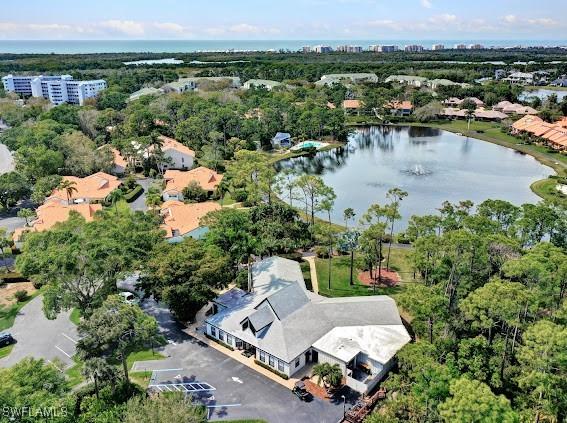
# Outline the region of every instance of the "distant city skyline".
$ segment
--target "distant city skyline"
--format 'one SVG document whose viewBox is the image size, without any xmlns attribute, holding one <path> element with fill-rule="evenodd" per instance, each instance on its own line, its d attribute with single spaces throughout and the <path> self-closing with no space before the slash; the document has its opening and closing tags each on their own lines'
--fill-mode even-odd
<svg viewBox="0 0 567 423">
<path fill-rule="evenodd" d="M 47 8 L 44 1 L 29 0 L 21 3 L 10 1 L 4 2 L 0 22 L 0 40 L 136 40 L 166 39 L 191 40 L 271 40 L 378 39 L 386 41 L 391 39 L 454 40 L 567 40 L 567 21 L 561 17 L 565 11 L 565 0 L 478 0 L 471 2 L 448 0 L 292 0 L 274 3 L 257 0 L 217 0 L 213 2 L 199 2 L 175 0 L 99 0 L 95 2 L 79 2 L 75 0 L 52 0 Z"/>
</svg>

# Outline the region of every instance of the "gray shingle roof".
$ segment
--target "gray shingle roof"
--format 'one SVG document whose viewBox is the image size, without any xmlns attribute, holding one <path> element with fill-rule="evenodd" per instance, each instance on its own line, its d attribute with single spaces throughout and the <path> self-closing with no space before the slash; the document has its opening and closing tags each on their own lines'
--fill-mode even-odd
<svg viewBox="0 0 567 423">
<path fill-rule="evenodd" d="M 277 257 L 272 257 L 254 265 L 253 271 L 254 291 L 243 297 L 232 307 L 208 318 L 209 323 L 289 363 L 295 358 L 309 348 L 319 339 L 337 327 L 383 326 L 390 325 L 403 327 L 395 301 L 387 296 L 352 297 L 342 298 L 327 298 L 316 295 L 306 290 L 301 270 L 297 262 Z M 261 334 L 254 335 L 249 329 L 243 330 L 241 324 L 246 318 L 250 318 L 256 332 L 265 327 Z M 270 323 L 270 315 L 274 318 Z"/>
</svg>

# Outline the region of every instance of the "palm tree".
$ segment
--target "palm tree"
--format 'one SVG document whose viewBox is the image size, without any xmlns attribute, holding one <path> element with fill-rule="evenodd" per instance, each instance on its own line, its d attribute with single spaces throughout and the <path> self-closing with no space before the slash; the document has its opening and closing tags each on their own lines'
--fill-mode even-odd
<svg viewBox="0 0 567 423">
<path fill-rule="evenodd" d="M 58 186 L 59 191 L 60 190 L 64 190 L 66 192 L 67 198 L 67 203 L 71 205 L 71 198 L 74 192 L 75 193 L 79 191 L 76 187 L 76 182 L 71 180 L 63 179 Z"/>
<path fill-rule="evenodd" d="M 318 363 L 313 368 L 312 375 L 318 378 L 317 382 L 319 386 L 322 380 L 327 389 L 331 387 L 336 387 L 340 385 L 342 381 L 343 375 L 341 368 L 338 364 L 331 365 L 330 363 Z"/>
<path fill-rule="evenodd" d="M 124 197 L 124 192 L 120 189 L 119 188 L 114 190 L 108 195 L 107 200 L 116 208 L 119 201 L 121 201 Z"/>
<path fill-rule="evenodd" d="M 98 400 L 99 397 L 99 382 L 104 381 L 112 381 L 117 377 L 115 368 L 107 363 L 103 358 L 98 357 L 94 357 L 86 360 L 82 369 L 82 373 L 85 377 L 89 377 L 93 379 L 95 388 L 95 393 Z"/>
<path fill-rule="evenodd" d="M 343 216 L 345 223 L 346 228 L 348 231 L 349 221 L 352 220 L 356 215 L 354 209 L 349 207 L 343 211 Z"/>
<path fill-rule="evenodd" d="M 387 191 L 387 196 L 391 201 L 390 205 L 388 209 L 388 217 L 390 221 L 390 236 L 387 256 L 386 263 L 386 268 L 389 270 L 390 257 L 393 238 L 394 228 L 395 221 L 401 217 L 399 212 L 400 204 L 401 200 L 409 194 L 407 192 L 399 188 L 393 188 Z"/>
</svg>

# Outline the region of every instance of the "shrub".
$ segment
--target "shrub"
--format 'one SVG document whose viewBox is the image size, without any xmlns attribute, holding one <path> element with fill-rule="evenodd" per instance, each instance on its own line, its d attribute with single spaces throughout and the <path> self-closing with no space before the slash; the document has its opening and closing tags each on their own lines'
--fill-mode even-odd
<svg viewBox="0 0 567 423">
<path fill-rule="evenodd" d="M 193 202 L 203 202 L 207 200 L 209 196 L 207 192 L 200 186 L 198 182 L 192 181 L 187 187 L 183 189 L 183 195 L 185 200 Z"/>
<path fill-rule="evenodd" d="M 287 380 L 290 378 L 285 374 L 280 372 L 274 369 L 268 365 L 256 359 L 255 358 L 254 363 L 264 368 L 279 376 L 285 380 Z"/>
<path fill-rule="evenodd" d="M 320 258 L 328 258 L 329 256 L 329 248 L 324 246 L 316 246 L 314 249 L 314 251 L 317 257 Z"/>
<path fill-rule="evenodd" d="M 248 194 L 245 189 L 235 189 L 232 193 L 232 198 L 237 202 L 243 202 L 247 200 L 248 196 Z"/>
<path fill-rule="evenodd" d="M 138 198 L 143 192 L 144 191 L 142 186 L 140 185 L 136 185 L 134 189 L 131 190 L 124 195 L 124 200 L 129 203 L 132 202 Z"/>
<path fill-rule="evenodd" d="M 401 244 L 410 244 L 411 242 L 410 240 L 405 233 L 402 232 L 397 235 L 397 242 Z"/>
<path fill-rule="evenodd" d="M 234 351 L 234 349 L 233 347 L 206 333 L 205 332 L 205 336 L 209 339 L 226 348 L 232 351 Z"/>
<path fill-rule="evenodd" d="M 15 292 L 14 297 L 16 298 L 17 302 L 23 302 L 27 300 L 28 298 L 28 292 L 25 290 L 19 290 Z"/>
</svg>

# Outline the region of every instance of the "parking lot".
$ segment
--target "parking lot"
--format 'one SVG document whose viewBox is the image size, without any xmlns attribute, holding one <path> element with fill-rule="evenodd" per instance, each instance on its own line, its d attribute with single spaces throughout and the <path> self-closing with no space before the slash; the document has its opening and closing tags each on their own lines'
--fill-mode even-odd
<svg viewBox="0 0 567 423">
<path fill-rule="evenodd" d="M 185 386 L 194 400 L 207 406 L 210 420 L 241 419 L 261 418 L 272 423 L 304 422 L 323 423 L 333 423 L 339 421 L 343 413 L 342 399 L 334 402 L 324 401 L 315 398 L 310 402 L 302 402 L 287 388 L 270 380 L 241 363 L 234 360 L 200 341 L 185 334 L 171 317 L 168 311 L 151 301 L 145 301 L 144 310 L 157 318 L 163 332 L 171 342 L 163 349 L 168 359 L 156 361 L 138 362 L 134 364 L 134 371 L 153 370 L 149 389 L 185 391 Z M 195 384 L 201 385 L 203 390 L 193 389 Z"/>
<path fill-rule="evenodd" d="M 16 343 L 11 353 L 6 357 L 0 360 L 0 367 L 7 367 L 12 366 L 26 357 L 42 358 L 53 363 L 62 370 L 74 364 L 72 357 L 76 350 L 77 333 L 75 325 L 69 319 L 69 312 L 60 313 L 55 320 L 49 320 L 44 316 L 42 308 L 42 297 L 38 296 L 21 309 L 12 327 L 8 331 L 15 337 Z"/>
</svg>

